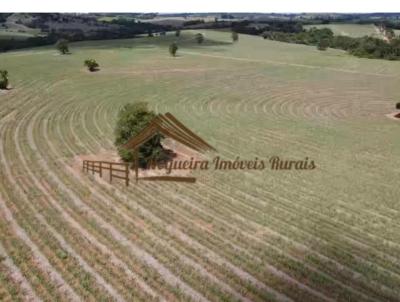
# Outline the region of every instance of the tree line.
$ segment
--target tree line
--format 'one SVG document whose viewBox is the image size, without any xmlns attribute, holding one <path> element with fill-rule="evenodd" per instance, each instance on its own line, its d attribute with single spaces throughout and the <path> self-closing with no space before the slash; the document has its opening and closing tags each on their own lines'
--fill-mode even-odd
<svg viewBox="0 0 400 302">
<path fill-rule="evenodd" d="M 352 37 L 339 35 L 335 36 L 331 29 L 327 28 L 318 29 L 318 27 L 296 33 L 292 33 L 273 31 L 266 31 L 262 33 L 262 38 L 284 42 L 317 46 L 318 50 L 325 50 L 327 47 L 345 50 L 349 53 L 358 57 L 369 58 L 392 60 L 400 60 L 400 37 L 392 37 L 386 41 L 382 39 L 369 36 L 359 37 Z"/>
</svg>

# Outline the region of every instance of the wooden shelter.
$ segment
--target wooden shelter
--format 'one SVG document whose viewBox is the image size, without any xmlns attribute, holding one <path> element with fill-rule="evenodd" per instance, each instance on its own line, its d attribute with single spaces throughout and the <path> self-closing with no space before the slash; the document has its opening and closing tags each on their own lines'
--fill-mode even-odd
<svg viewBox="0 0 400 302">
<path fill-rule="evenodd" d="M 208 151 L 215 151 L 215 148 L 210 145 L 180 122 L 170 113 L 163 114 L 159 114 L 137 135 L 131 138 L 123 147 L 129 150 L 133 150 L 135 155 L 135 170 L 136 182 L 138 179 L 138 154 L 140 146 L 141 146 L 156 135 L 159 134 L 172 139 L 194 150 L 202 153 Z"/>
</svg>

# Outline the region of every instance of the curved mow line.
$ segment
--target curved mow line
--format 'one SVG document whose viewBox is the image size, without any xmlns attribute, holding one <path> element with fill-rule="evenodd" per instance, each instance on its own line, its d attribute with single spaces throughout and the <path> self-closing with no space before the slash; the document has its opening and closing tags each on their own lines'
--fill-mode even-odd
<svg viewBox="0 0 400 302">
<path fill-rule="evenodd" d="M 355 291 L 356 293 L 360 294 L 364 296 L 361 292 Z M 346 286 L 343 286 L 348 289 L 350 289 Z M 353 289 L 350 290 L 354 291 Z M 107 119 L 106 118 L 106 120 L 107 120 Z M 108 124 L 109 124 L 109 123 L 108 122 Z"/>
<path fill-rule="evenodd" d="M 33 207 L 29 206 L 35 216 L 49 231 L 57 240 L 62 248 L 65 250 L 77 260 L 80 266 L 85 270 L 94 276 L 96 280 L 102 287 L 106 289 L 115 300 L 116 301 L 125 301 L 116 291 L 113 287 L 109 284 L 98 274 L 94 271 L 82 257 L 77 254 L 57 231 L 53 227 L 49 225 L 44 217 Z M 25 167 L 29 167 L 24 158 L 21 151 L 18 139 L 20 128 L 24 119 L 22 119 L 18 125 L 14 133 L 14 142 L 16 146 L 17 153 L 22 163 Z M 30 204 L 27 194 L 21 189 L 13 178 L 10 178 L 9 180 L 24 200 L 28 205 Z M 33 179 L 36 186 L 38 188 L 44 193 L 43 187 L 37 180 L 33 175 L 31 170 L 27 170 L 29 176 Z M 8 163 L 4 161 L 5 169 L 7 175 L 12 175 L 10 167 Z M 4 150 L 2 149 L 0 154 L 4 154 Z"/>
<path fill-rule="evenodd" d="M 178 229 L 170 225 L 166 229 L 170 234 L 177 238 L 181 241 L 196 247 L 204 252 L 204 255 L 211 261 L 219 265 L 225 266 L 229 268 L 233 273 L 241 279 L 249 282 L 253 284 L 256 288 L 264 290 L 280 298 L 278 300 L 287 301 L 292 301 L 292 299 L 288 297 L 284 294 L 263 283 L 251 274 L 247 272 L 238 266 L 237 266 L 225 258 L 217 254 L 217 253 L 193 239 Z M 145 190 L 141 190 L 142 194 L 149 195 Z M 149 215 L 153 215 L 147 211 L 146 214 Z M 175 209 L 167 207 L 172 211 Z M 178 214 L 176 215 L 184 216 L 184 214 Z M 186 205 L 190 203 L 185 201 Z M 190 218 L 186 218 L 187 221 Z M 282 275 L 278 276 L 282 278 Z M 329 300 L 328 298 L 323 300 Z M 181 201 L 183 199 L 179 198 Z M 277 276 L 276 274 L 272 273 L 273 274 Z"/>
<path fill-rule="evenodd" d="M 157 295 L 137 274 L 130 270 L 126 263 L 121 260 L 111 251 L 104 245 L 102 243 L 98 242 L 96 238 L 90 234 L 85 230 L 71 217 L 60 208 L 59 207 L 59 211 L 63 214 L 62 215 L 67 217 L 66 220 L 72 224 L 73 224 L 76 229 L 86 238 L 93 244 L 97 246 L 101 251 L 110 255 L 111 262 L 119 267 L 121 267 L 124 271 L 130 278 L 135 280 L 138 284 L 146 293 L 155 298 L 157 298 L 161 301 L 164 301 L 164 299 Z M 61 131 L 58 122 L 57 127 L 57 133 L 61 134 Z M 69 123 L 70 130 L 74 133 L 73 128 L 71 123 Z M 72 113 L 70 121 L 74 118 L 74 113 Z M 80 141 L 77 135 L 74 135 L 77 141 Z M 44 134 L 47 139 L 47 131 Z M 68 149 L 71 146 L 66 145 Z M 47 124 L 45 127 L 47 128 Z M 50 144 L 50 140 L 48 140 Z"/>
<path fill-rule="evenodd" d="M 250 274 L 236 266 L 224 258 L 219 255 L 215 252 L 203 246 L 188 236 L 184 233 L 177 229 L 170 227 L 168 230 L 177 236 L 184 242 L 188 242 L 192 245 L 204 251 L 204 253 L 209 255 L 212 260 L 220 264 L 227 266 L 231 269 L 237 274 L 250 281 L 260 288 L 268 289 L 270 291 L 272 290 L 278 297 L 283 295 L 273 289 L 268 287 L 254 277 Z M 290 276 L 286 273 L 276 268 L 272 265 L 263 261 L 259 258 L 255 256 L 252 256 L 253 258 L 258 260 L 258 262 L 263 264 L 269 272 L 277 277 L 282 279 L 314 295 L 322 300 L 329 301 L 333 301 L 332 299 L 300 282 Z M 193 206 L 191 204 L 182 198 L 179 198 L 182 202 L 189 206 Z M 252 240 L 257 239 L 258 242 L 258 237 L 255 237 L 249 234 L 247 234 Z M 222 221 L 220 218 L 213 216 L 212 215 L 213 219 Z M 245 253 L 247 252 L 240 247 L 237 248 Z M 243 231 L 237 228 L 234 228 L 241 233 L 243 233 Z M 270 248 L 278 249 L 276 247 L 270 246 L 268 245 L 269 249 Z M 199 211 L 203 212 L 200 208 L 194 207 Z"/>
<path fill-rule="evenodd" d="M 339 224 L 348 228 L 352 230 L 356 230 L 361 233 L 363 233 L 370 237 L 372 237 L 379 240 L 379 236 L 376 235 L 348 224 L 348 223 L 340 221 L 335 221 L 335 223 Z M 308 211 L 312 212 L 316 215 L 324 217 L 325 219 L 329 219 L 330 218 L 326 214 L 315 211 L 315 209 L 311 208 L 309 208 L 309 206 L 296 205 L 296 206 L 304 208 Z M 376 253 L 384 255 L 390 259 L 395 259 L 390 255 L 389 255 L 382 251 L 378 250 L 374 247 L 368 245 L 368 248 L 375 250 L 376 250 Z M 399 246 L 399 244 L 393 241 L 386 238 L 384 239 L 386 240 L 392 244 Z M 284 181 L 287 185 L 291 184 L 292 186 L 294 185 L 290 182 L 286 180 L 281 180 Z M 291 203 L 292 202 L 288 199 L 281 196 L 280 198 L 284 199 L 287 202 Z M 260 190 L 265 192 L 268 194 L 273 194 L 261 188 Z M 298 190 L 296 191 L 301 192 L 303 187 L 304 186 L 300 186 Z M 277 196 L 275 195 L 275 197 L 279 197 Z M 361 241 L 360 244 L 362 243 Z"/>
<path fill-rule="evenodd" d="M 200 246 L 202 250 L 209 251 L 208 254 L 210 255 L 209 259 L 218 263 L 228 266 L 238 276 L 252 282 L 254 284 L 258 287 L 266 290 L 273 293 L 278 296 L 280 300 L 290 300 L 288 297 L 284 296 L 280 293 L 269 287 L 268 287 L 246 272 L 237 267 L 226 260 L 200 244 L 187 236 L 178 230 L 170 227 L 166 229 L 171 233 L 178 236 L 182 241 L 187 242 L 200 248 Z M 290 283 L 295 284 L 300 288 L 313 294 L 323 300 L 329 301 L 333 301 L 333 300 L 305 285 L 292 278 L 283 272 L 279 271 L 274 267 L 270 265 L 267 265 L 269 271 L 275 275 L 290 282 Z M 143 194 L 147 195 L 146 193 Z"/>
<path fill-rule="evenodd" d="M 6 257 L 4 258 L 6 259 L 1 262 L 9 269 L 11 278 L 15 283 L 19 284 L 20 288 L 22 289 L 23 293 L 22 293 L 26 301 L 43 301 L 36 294 L 27 280 L 23 275 L 19 268 L 17 267 L 7 253 L 0 241 L 0 256 Z M 0 203 L 4 203 L 5 204 L 3 200 L 0 197 Z"/>
<path fill-rule="evenodd" d="M 72 190 L 65 186 L 55 173 L 50 169 L 47 163 L 38 152 L 39 158 L 40 156 L 39 164 L 48 174 L 58 186 L 63 191 L 69 195 L 72 202 L 79 208 L 83 209 L 92 218 L 96 220 L 98 224 L 108 231 L 113 237 L 119 241 L 145 263 L 157 270 L 164 280 L 172 286 L 179 286 L 184 292 L 187 295 L 198 301 L 208 302 L 208 300 L 199 293 L 189 286 L 178 277 L 175 275 L 150 254 L 133 243 L 121 233 L 112 225 L 107 222 L 100 216 L 85 204 L 81 200 Z M 33 127 L 30 125 L 28 135 L 28 141 L 32 149 L 36 151 L 38 150 L 33 136 Z M 39 110 L 29 124 L 31 124 L 36 120 L 41 110 Z"/>
<path fill-rule="evenodd" d="M 358 278 L 362 276 L 362 274 L 354 271 L 350 268 L 338 263 L 337 261 L 329 258 L 323 255 L 321 255 L 317 253 L 321 258 L 325 259 L 329 259 L 329 261 L 333 261 L 336 265 L 338 265 L 341 270 L 347 270 L 353 272 L 354 276 L 358 276 Z M 390 290 L 390 291 L 393 295 L 392 291 L 387 286 L 383 285 L 379 285 L 375 283 L 373 283 L 377 285 L 375 286 L 380 286 L 385 288 L 386 291 Z M 303 230 L 299 230 L 304 234 L 309 236 L 307 232 Z M 394 274 L 396 273 L 390 272 L 390 274 Z M 319 239 L 325 241 L 327 241 L 324 239 Z M 371 283 L 374 281 L 368 281 Z M 222 193 L 218 192 L 220 193 L 218 194 L 224 194 Z M 383 269 L 386 271 L 383 267 L 382 269 Z M 291 239 L 292 241 L 294 240 L 292 239 Z"/>
<path fill-rule="evenodd" d="M 264 242 L 260 238 L 256 237 L 251 234 L 248 234 L 244 231 L 238 228 L 234 228 L 238 231 L 245 234 L 250 238 L 248 239 L 254 240 L 260 243 L 261 244 L 265 244 L 267 248 L 273 248 L 274 250 L 278 250 L 280 249 L 276 247 Z M 351 288 L 346 285 L 339 282 L 343 287 L 347 289 L 352 291 L 352 292 L 360 295 L 365 297 L 365 294 L 357 290 L 358 289 Z M 204 209 L 198 208 L 192 204 L 185 202 L 187 201 L 182 201 L 185 203 L 189 206 L 193 207 L 200 211 L 204 213 Z M 325 274 L 325 273 L 318 270 L 319 269 L 312 268 L 310 267 L 309 269 L 316 272 L 321 274 Z M 286 237 L 277 233 L 281 238 L 288 239 L 292 241 L 294 241 L 293 240 Z M 214 216 L 213 217 L 213 218 L 222 222 L 223 222 L 221 218 Z M 302 245 L 302 249 L 303 248 L 309 249 L 306 246 Z M 321 258 L 326 259 L 327 257 L 320 255 Z M 224 195 L 226 195 L 220 192 L 218 192 L 219 194 Z M 211 192 L 207 187 L 207 191 Z M 341 269 L 344 269 L 343 265 L 342 267 L 341 265 Z M 290 254 L 287 256 L 291 258 Z M 228 226 L 232 228 L 232 225 Z M 295 244 L 299 245 L 299 242 Z M 201 196 L 198 197 L 201 198 Z M 318 252 L 317 255 L 319 255 Z"/>
<path fill-rule="evenodd" d="M 280 301 L 293 301 L 290 298 L 270 287 L 261 282 L 254 277 L 250 274 L 241 269 L 222 257 L 218 256 L 210 250 L 191 238 L 190 243 L 202 248 L 204 250 L 208 250 L 211 256 L 212 253 L 213 257 L 208 257 L 208 259 L 217 263 L 221 265 L 225 265 L 231 269 L 235 274 L 243 280 L 246 280 L 252 283 L 257 287 L 273 294 L 278 297 Z M 178 230 L 179 229 L 169 227 L 167 230 L 169 233 L 175 236 L 179 233 L 179 237 L 183 242 L 187 242 L 190 240 L 182 240 L 184 235 L 186 239 L 190 237 L 188 237 Z M 143 208 L 139 205 L 141 211 L 146 213 L 151 216 L 153 221 L 159 221 L 148 211 Z M 329 301 L 331 300 L 327 297 L 326 297 L 319 293 L 315 292 L 315 295 L 324 300 Z M 296 284 L 300 287 L 306 288 L 306 286 L 300 283 Z M 116 187 L 117 194 L 121 194 L 120 190 Z M 276 276 L 278 274 L 276 268 L 274 272 Z M 109 185 L 108 184 L 104 182 L 105 185 Z M 310 288 L 309 291 L 313 291 Z M 146 195 L 148 193 L 143 193 Z M 282 274 L 279 275 L 282 277 Z M 101 196 L 98 197 L 101 198 Z"/>
<path fill-rule="evenodd" d="M 49 225 L 44 217 L 34 209 L 33 210 L 34 214 L 37 219 L 46 226 L 49 231 L 57 240 L 62 248 L 75 258 L 79 264 L 85 270 L 92 275 L 101 286 L 108 291 L 111 296 L 117 301 L 121 302 L 125 299 L 120 295 L 119 295 L 115 289 L 84 260 L 65 240 L 53 227 Z M 19 139 L 20 126 L 22 125 L 23 120 L 21 120 L 14 132 L 14 142 L 16 146 L 17 152 L 22 164 L 26 167 L 29 167 L 24 157 L 20 146 Z M 37 188 L 38 188 L 43 192 L 45 192 L 43 187 L 37 180 L 30 169 L 27 169 L 28 174 L 33 180 Z M 25 201 L 29 204 L 29 200 L 26 194 L 21 190 L 19 190 L 20 194 L 24 197 Z M 17 184 L 13 180 L 14 187 L 19 188 Z M 29 115 L 28 112 L 25 117 Z M 7 172 L 9 175 L 10 171 Z"/>
<path fill-rule="evenodd" d="M 316 213 L 315 214 L 324 216 L 325 218 L 329 218 L 324 214 L 315 212 L 313 209 L 309 209 L 308 207 L 303 206 L 301 207 L 305 207 L 308 211 L 312 211 Z M 267 194 L 271 194 L 273 193 L 263 190 L 265 189 L 260 189 L 260 190 L 265 192 Z M 287 202 L 292 202 L 286 198 L 284 198 Z M 357 229 L 357 228 L 350 226 L 350 227 L 354 229 L 354 228 Z M 366 233 L 369 234 L 370 236 L 374 236 L 372 234 Z M 340 222 L 342 224 L 346 224 L 341 222 Z M 258 180 L 256 179 L 255 179 L 256 181 Z M 222 194 L 221 192 L 220 194 Z M 276 195 L 275 197 L 277 197 Z M 284 197 L 280 197 L 282 198 Z M 370 248 L 372 248 L 371 246 Z M 381 253 L 383 253 L 382 251 Z M 376 235 L 375 236 L 376 238 Z"/>
<path fill-rule="evenodd" d="M 38 264 L 41 269 L 47 273 L 52 280 L 71 300 L 76 301 L 80 301 L 79 297 L 69 285 L 65 281 L 62 277 L 54 268 L 49 262 L 39 249 L 31 240 L 24 230 L 18 225 L 13 216 L 11 212 L 7 207 L 4 202 L 0 202 L 0 209 L 4 216 L 6 221 L 7 221 L 16 234 L 31 249 L 33 257 Z"/>
<path fill-rule="evenodd" d="M 153 297 L 157 298 L 157 296 L 150 287 L 140 280 L 138 276 L 128 268 L 126 264 L 116 257 L 114 253 L 101 243 L 91 234 L 84 230 L 79 223 L 66 212 L 57 203 L 52 197 L 46 198 L 60 213 L 63 218 L 85 238 L 92 244 L 99 248 L 104 254 L 108 254 L 110 257 L 110 262 L 123 269 L 127 276 L 136 281 L 141 288 L 148 294 Z M 33 180 L 36 186 L 47 196 L 51 195 L 46 188 L 42 185 L 40 183 L 29 168 L 26 170 Z M 102 277 L 93 271 L 89 268 L 89 269 L 99 277 L 99 279 L 96 278 L 100 283 L 104 287 L 110 289 L 112 294 L 114 292 L 115 297 L 119 297 L 118 301 L 119 300 L 123 301 L 123 298 L 119 296 L 116 291 L 108 284 L 105 281 Z M 19 145 L 17 145 L 17 151 L 22 161 L 24 161 Z M 25 162 L 24 162 L 26 167 L 30 167 Z M 162 298 L 160 301 L 164 301 Z M 103 279 L 104 282 L 100 280 Z"/>
<path fill-rule="evenodd" d="M 182 257 L 182 261 L 194 267 L 199 270 L 201 270 L 200 273 L 209 278 L 220 285 L 224 289 L 232 294 L 240 300 L 245 301 L 248 300 L 242 296 L 229 287 L 228 285 L 218 280 L 212 275 L 205 270 L 188 257 L 184 257 L 180 255 Z M 97 192 L 97 190 L 92 190 L 94 189 L 90 188 L 89 189 L 93 195 L 102 200 L 106 204 L 110 205 L 110 202 Z M 124 212 L 122 212 L 118 209 L 116 209 L 121 216 L 135 224 L 135 223 L 131 218 L 126 216 Z M 65 166 L 75 177 L 82 178 L 73 171 L 66 165 Z M 276 294 L 284 300 L 290 300 L 287 298 L 283 299 L 282 294 L 278 293 Z M 251 279 L 254 281 L 254 278 L 252 279 L 248 276 L 244 279 L 248 280 Z M 258 281 L 259 283 L 259 287 L 263 287 L 263 284 Z M 53 147 L 50 148 L 53 149 L 53 153 L 57 154 Z M 270 292 L 275 292 L 271 288 Z M 245 275 L 244 271 L 241 275 Z M 47 141 L 51 142 L 50 141 L 47 137 Z M 174 252 L 178 255 L 180 253 Z M 239 269 L 236 269 L 237 273 Z M 107 185 L 109 183 L 104 183 Z M 165 242 L 162 244 L 166 244 Z M 46 133 L 43 134 L 46 135 Z M 155 235 L 149 235 L 154 236 Z"/>
<path fill-rule="evenodd" d="M 210 273 L 203 267 L 197 263 L 192 259 L 182 254 L 178 251 L 166 241 L 160 238 L 155 236 L 153 232 L 150 232 L 142 226 L 134 221 L 131 217 L 127 216 L 123 211 L 116 207 L 114 208 L 122 218 L 126 221 L 128 221 L 133 224 L 148 236 L 155 240 L 158 244 L 171 250 L 178 257 L 179 257 L 181 262 L 185 264 L 194 268 L 200 274 L 205 277 L 209 279 L 221 287 L 225 292 L 229 293 L 234 296 L 237 300 L 250 302 L 251 300 L 243 296 L 229 285 L 215 277 L 214 275 Z M 90 192 L 97 198 L 101 200 L 110 207 L 111 204 L 95 189 L 89 188 Z M 86 182 L 81 177 L 66 164 L 64 163 L 66 169 L 75 177 L 83 182 Z M 100 179 L 103 185 L 109 186 L 108 183 Z"/>
<path fill-rule="evenodd" d="M 151 237 L 154 238 L 164 246 L 170 249 L 172 249 L 177 256 L 180 257 L 182 262 L 198 270 L 199 273 L 213 281 L 217 284 L 223 289 L 227 292 L 233 295 L 237 299 L 241 301 L 251 301 L 244 297 L 229 286 L 225 283 L 219 280 L 213 275 L 211 274 L 201 266 L 194 261 L 188 257 L 182 255 L 178 252 L 171 246 L 167 243 L 159 238 L 155 237 L 153 233 L 150 234 L 146 229 L 143 229 L 143 233 L 144 232 Z M 96 190 L 90 187 L 89 188 L 90 192 L 97 198 L 103 201 L 104 204 L 110 205 L 110 202 L 102 195 Z M 140 228 L 140 225 L 139 225 L 118 208 L 115 208 L 119 215 L 131 223 Z M 85 182 L 80 175 L 71 169 L 68 165 L 64 163 L 67 170 L 75 177 L 79 179 L 83 182 Z M 54 154 L 59 154 L 54 149 L 54 145 L 49 148 L 51 148 Z M 44 134 L 48 141 L 50 142 L 47 136 L 46 129 L 44 129 Z"/>
</svg>

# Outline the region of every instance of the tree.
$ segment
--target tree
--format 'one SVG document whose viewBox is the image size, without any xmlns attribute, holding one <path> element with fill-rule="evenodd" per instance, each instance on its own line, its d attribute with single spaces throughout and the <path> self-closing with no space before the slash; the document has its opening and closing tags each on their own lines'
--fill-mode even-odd
<svg viewBox="0 0 400 302">
<path fill-rule="evenodd" d="M 97 70 L 98 70 L 99 64 L 95 61 L 97 60 L 91 59 L 87 59 L 84 61 L 84 65 L 88 68 L 89 71 L 93 72 Z"/>
<path fill-rule="evenodd" d="M 148 103 L 140 102 L 139 103 L 127 104 L 122 107 L 118 114 L 117 123 L 115 131 L 116 138 L 115 140 L 115 144 L 118 149 L 118 153 L 123 161 L 132 163 L 136 160 L 134 152 L 123 147 L 131 138 L 139 134 L 153 119 L 156 115 L 154 112 L 148 109 L 147 104 Z M 162 136 L 163 135 L 157 134 L 138 148 L 138 159 L 140 167 L 146 168 L 151 161 L 159 161 L 167 159 L 167 153 L 161 144 Z"/>
<path fill-rule="evenodd" d="M 176 53 L 178 49 L 178 46 L 176 42 L 174 42 L 170 44 L 169 48 L 169 52 L 174 58 L 176 55 Z"/>
<path fill-rule="evenodd" d="M 385 35 L 389 42 L 393 39 L 395 38 L 395 33 L 393 29 L 392 28 L 388 28 L 387 30 L 386 28 Z"/>
<path fill-rule="evenodd" d="M 239 36 L 237 32 L 233 31 L 231 35 L 232 39 L 233 42 L 237 42 L 239 38 Z"/>
<path fill-rule="evenodd" d="M 195 36 L 195 39 L 199 45 L 200 44 L 203 43 L 204 39 L 204 38 L 203 34 L 199 33 L 198 32 Z"/>
<path fill-rule="evenodd" d="M 7 89 L 9 82 L 8 75 L 8 71 L 6 70 L 0 70 L 0 89 Z"/>
<path fill-rule="evenodd" d="M 61 40 L 58 40 L 56 44 L 56 48 L 58 49 L 61 54 L 65 54 L 69 53 L 68 42 L 68 41 L 64 39 L 59 39 Z"/>
<path fill-rule="evenodd" d="M 329 40 L 325 39 L 321 39 L 317 44 L 317 49 L 323 51 L 325 51 L 329 46 Z"/>
<path fill-rule="evenodd" d="M 181 32 L 180 28 L 179 30 L 178 28 L 175 33 L 175 36 L 178 37 L 180 36 Z"/>
</svg>

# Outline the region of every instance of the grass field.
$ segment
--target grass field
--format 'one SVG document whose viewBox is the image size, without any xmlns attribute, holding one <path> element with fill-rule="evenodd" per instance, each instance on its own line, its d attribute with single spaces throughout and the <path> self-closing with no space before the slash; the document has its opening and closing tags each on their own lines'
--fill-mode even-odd
<svg viewBox="0 0 400 302">
<path fill-rule="evenodd" d="M 12 39 L 19 40 L 25 40 L 25 39 L 37 36 L 38 35 L 28 32 L 19 32 L 17 31 L 0 29 L 0 40 L 8 40 Z"/>
<path fill-rule="evenodd" d="M 319 28 L 329 28 L 333 31 L 335 35 L 343 35 L 353 37 L 361 37 L 365 36 L 382 37 L 382 35 L 373 24 L 322 24 L 318 25 L 306 25 L 305 27 L 306 29 L 314 27 Z"/>
<path fill-rule="evenodd" d="M 7 22 L 7 27 L 1 27 L 0 30 L 0 40 L 4 40 L 4 39 L 8 40 L 11 39 L 20 40 L 24 40 L 28 38 L 41 36 L 45 35 L 38 29 L 30 28 L 21 24 L 20 24 L 13 22 L 9 22 L 8 24 Z"/>
<path fill-rule="evenodd" d="M 360 59 L 338 50 L 318 51 L 313 47 L 275 42 L 252 36 L 240 35 L 239 43 L 231 44 L 229 33 L 205 31 L 206 42 L 200 46 L 194 43 L 193 32 L 184 31 L 179 39 L 178 58 L 170 57 L 166 48 L 175 36 L 75 43 L 70 45 L 71 55 L 60 56 L 53 48 L 41 48 L 0 54 L 0 68 L 9 70 L 12 89 L 0 93 L 0 300 L 30 299 L 34 300 L 147 301 L 400 301 L 400 214 L 398 177 L 400 169 L 399 122 L 386 118 L 400 98 L 400 62 Z M 317 168 L 311 171 L 197 171 L 197 184 L 139 182 L 128 187 L 117 181 L 111 185 L 81 172 L 73 167 L 73 159 L 77 156 L 113 149 L 113 131 L 118 110 L 124 103 L 146 101 L 158 113 L 170 112 L 217 149 L 217 154 L 227 159 L 279 156 L 283 159 L 301 160 L 307 157 L 315 161 Z M 101 66 L 100 72 L 88 73 L 82 65 L 86 58 L 95 58 Z"/>
</svg>

